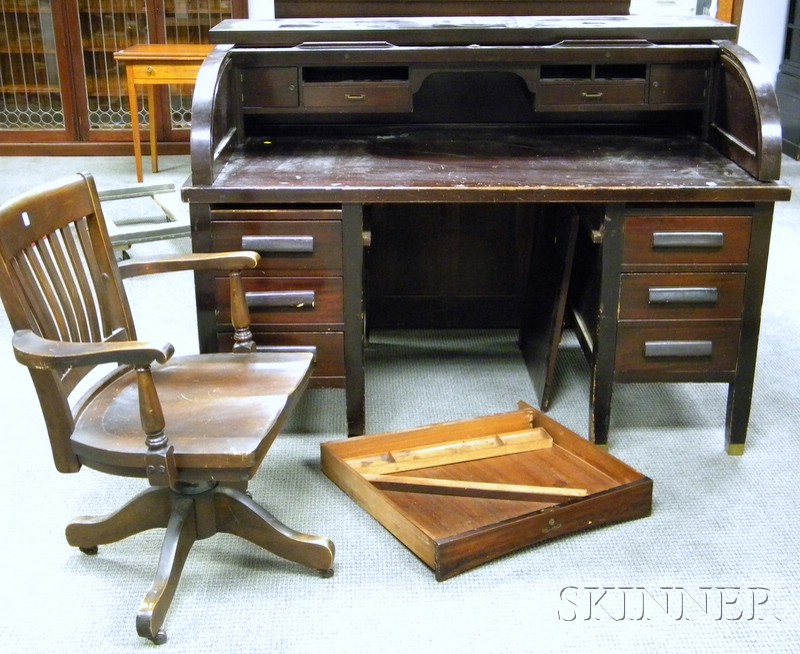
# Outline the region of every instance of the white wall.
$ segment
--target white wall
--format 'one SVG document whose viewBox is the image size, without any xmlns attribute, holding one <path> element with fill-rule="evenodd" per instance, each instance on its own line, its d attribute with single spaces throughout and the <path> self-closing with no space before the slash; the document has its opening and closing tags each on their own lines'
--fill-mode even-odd
<svg viewBox="0 0 800 654">
<path fill-rule="evenodd" d="M 739 43 L 759 59 L 775 80 L 783 55 L 784 37 L 789 0 L 745 0 L 739 35 Z M 631 0 L 631 13 L 649 13 L 677 15 L 695 13 L 697 0 Z M 274 18 L 274 0 L 248 0 L 250 18 Z M 710 11 L 713 15 L 716 11 L 716 0 L 712 0 Z"/>
<path fill-rule="evenodd" d="M 274 4 L 273 0 L 248 0 L 248 7 L 249 17 L 252 18 L 269 19 L 274 18 Z"/>
<path fill-rule="evenodd" d="M 779 66 L 783 57 L 786 23 L 789 6 L 789 0 L 745 0 L 738 41 L 740 45 L 751 52 L 772 74 L 772 80 L 776 78 Z"/>
<path fill-rule="evenodd" d="M 743 11 L 739 34 L 738 43 L 753 54 L 769 72 L 773 80 L 776 78 L 783 56 L 786 22 L 790 0 L 744 0 Z M 631 0 L 631 13 L 654 13 L 660 15 L 682 15 L 695 13 L 697 0 Z M 715 16 L 717 1 L 712 0 L 710 14 Z"/>
</svg>

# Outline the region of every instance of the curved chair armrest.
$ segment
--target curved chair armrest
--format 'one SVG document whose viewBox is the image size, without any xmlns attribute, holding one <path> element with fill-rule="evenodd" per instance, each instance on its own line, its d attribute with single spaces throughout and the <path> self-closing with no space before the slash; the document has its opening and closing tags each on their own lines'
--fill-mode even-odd
<svg viewBox="0 0 800 654">
<path fill-rule="evenodd" d="M 130 260 L 119 264 L 120 275 L 124 279 L 140 275 L 190 270 L 201 271 L 227 271 L 230 281 L 231 305 L 231 321 L 234 327 L 234 352 L 253 352 L 256 346 L 250 327 L 250 316 L 240 271 L 258 266 L 261 257 L 257 252 L 246 250 L 215 253 L 197 253 L 147 260 Z"/>
<path fill-rule="evenodd" d="M 28 367 L 36 369 L 49 369 L 95 365 L 110 363 L 139 366 L 147 366 L 153 362 L 164 363 L 170 359 L 174 352 L 174 347 L 168 343 L 160 348 L 145 342 L 137 341 L 111 341 L 100 343 L 76 343 L 57 341 L 46 339 L 29 330 L 18 330 L 13 335 L 12 344 L 17 360 Z"/>
<path fill-rule="evenodd" d="M 163 257 L 147 260 L 130 260 L 119 263 L 120 273 L 123 279 L 141 275 L 192 270 L 208 270 L 235 271 L 257 267 L 261 255 L 252 251 L 231 251 L 233 252 L 209 253 L 193 253 L 168 257 Z"/>
</svg>

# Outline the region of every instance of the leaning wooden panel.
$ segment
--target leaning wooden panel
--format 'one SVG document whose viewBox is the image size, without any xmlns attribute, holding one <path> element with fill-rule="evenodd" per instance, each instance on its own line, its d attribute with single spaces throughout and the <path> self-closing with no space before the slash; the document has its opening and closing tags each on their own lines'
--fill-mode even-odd
<svg viewBox="0 0 800 654">
<path fill-rule="evenodd" d="M 517 411 L 463 421 L 439 424 L 393 433 L 378 434 L 325 443 L 321 447 L 323 472 L 432 569 L 441 581 L 513 551 L 570 533 L 650 515 L 652 502 L 652 480 L 533 408 L 522 403 Z"/>
</svg>

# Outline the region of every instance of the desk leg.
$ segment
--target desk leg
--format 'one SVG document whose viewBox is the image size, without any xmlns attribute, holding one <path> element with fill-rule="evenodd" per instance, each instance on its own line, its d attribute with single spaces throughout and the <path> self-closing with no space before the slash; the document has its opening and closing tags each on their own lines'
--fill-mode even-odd
<svg viewBox="0 0 800 654">
<path fill-rule="evenodd" d="M 590 423 L 589 430 L 590 440 L 596 444 L 603 446 L 607 444 L 613 387 L 616 351 L 617 323 L 617 307 L 619 302 L 621 274 L 624 213 L 624 205 L 608 205 L 605 213 L 601 257 L 600 307 L 598 312 L 596 340 L 593 351 L 590 396 Z"/>
<path fill-rule="evenodd" d="M 139 183 L 143 182 L 142 156 L 140 134 L 140 128 L 138 110 L 138 101 L 132 73 L 128 70 L 127 75 L 127 81 L 131 122 L 137 180 Z"/>
<path fill-rule="evenodd" d="M 594 362 L 592 368 L 590 394 L 590 414 L 589 439 L 598 446 L 603 446 L 607 445 L 610 420 L 611 402 L 613 390 L 613 374 L 615 349 L 609 341 L 615 337 L 615 327 L 610 320 L 601 319 L 598 329 L 598 339 Z"/>
<path fill-rule="evenodd" d="M 158 173 L 158 163 L 157 140 L 158 133 L 157 124 L 156 91 L 154 85 L 148 85 L 148 109 L 149 127 L 150 145 L 151 167 L 153 173 Z"/>
<path fill-rule="evenodd" d="M 343 205 L 343 250 L 344 322 L 345 376 L 346 411 L 348 432 L 349 437 L 365 434 L 365 383 L 364 360 L 364 340 L 363 273 L 363 207 L 359 205 Z"/>
<path fill-rule="evenodd" d="M 743 455 L 749 420 L 756 364 L 761 312 L 766 274 L 774 204 L 770 203 L 757 204 L 754 212 L 751 230 L 750 252 L 744 302 L 744 312 L 739 347 L 739 354 L 734 382 L 729 385 L 725 430 L 726 450 L 729 455 Z"/>
</svg>

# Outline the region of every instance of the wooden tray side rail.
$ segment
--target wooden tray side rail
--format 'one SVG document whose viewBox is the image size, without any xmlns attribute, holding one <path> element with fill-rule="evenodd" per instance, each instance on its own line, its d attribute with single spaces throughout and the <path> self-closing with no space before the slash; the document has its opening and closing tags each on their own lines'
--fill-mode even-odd
<svg viewBox="0 0 800 654">
<path fill-rule="evenodd" d="M 582 530 L 647 516 L 651 510 L 653 481 L 524 403 L 514 412 L 428 426 L 395 433 L 374 435 L 321 444 L 322 465 L 324 473 L 435 572 L 437 580 L 445 580 L 486 562 L 537 543 Z M 474 461 L 462 457 L 445 464 L 441 455 L 432 453 L 429 469 L 420 462 L 414 471 L 376 475 L 370 472 L 392 453 L 439 452 L 506 434 L 511 439 L 530 438 L 528 450 L 493 456 L 478 452 Z M 552 496 L 496 495 L 487 486 L 523 488 L 548 487 L 556 491 Z M 404 487 L 411 479 L 418 480 L 423 488 Z M 486 479 L 497 479 L 505 483 L 489 484 Z M 459 490 L 453 494 L 451 485 L 459 484 Z"/>
</svg>

